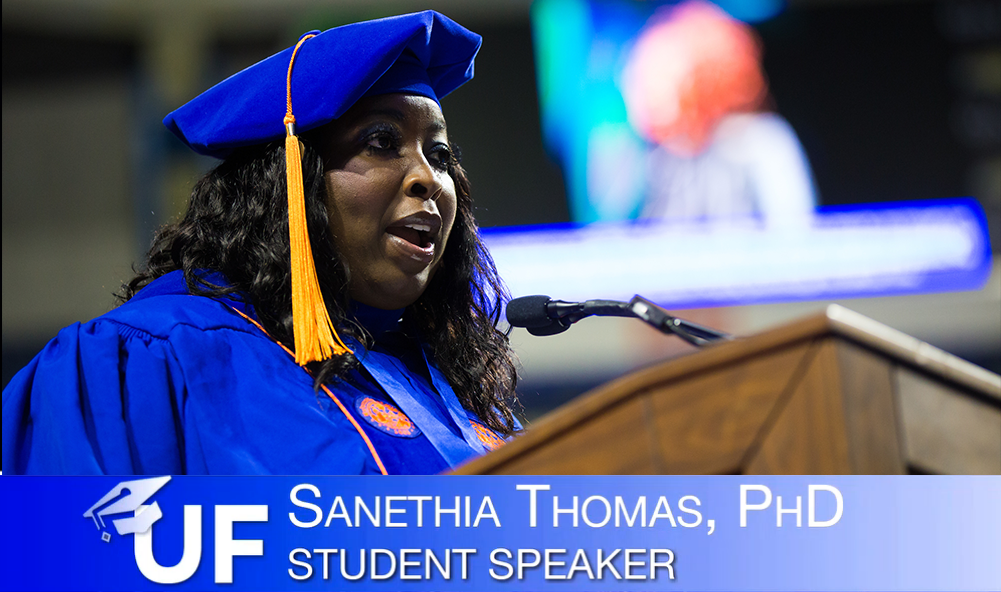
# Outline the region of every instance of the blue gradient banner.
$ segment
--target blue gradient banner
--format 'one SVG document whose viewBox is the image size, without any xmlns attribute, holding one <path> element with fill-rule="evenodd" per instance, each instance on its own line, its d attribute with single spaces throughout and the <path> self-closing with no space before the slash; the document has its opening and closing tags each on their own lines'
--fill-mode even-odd
<svg viewBox="0 0 1001 592">
<path fill-rule="evenodd" d="M 149 478 L 0 476 L 4 535 L 2 590 L 278 589 L 431 590 L 1001 590 L 1001 477 L 761 476 L 672 477 L 194 477 Z"/>
</svg>

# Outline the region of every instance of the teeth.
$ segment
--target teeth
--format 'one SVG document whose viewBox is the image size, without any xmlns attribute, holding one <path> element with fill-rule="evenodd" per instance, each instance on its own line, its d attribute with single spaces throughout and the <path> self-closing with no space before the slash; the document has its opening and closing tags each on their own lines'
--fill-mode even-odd
<svg viewBox="0 0 1001 592">
<path fill-rule="evenodd" d="M 424 233 L 430 232 L 431 228 L 429 225 L 423 224 L 406 224 L 405 227 L 415 230 L 419 232 L 426 232 Z"/>
</svg>

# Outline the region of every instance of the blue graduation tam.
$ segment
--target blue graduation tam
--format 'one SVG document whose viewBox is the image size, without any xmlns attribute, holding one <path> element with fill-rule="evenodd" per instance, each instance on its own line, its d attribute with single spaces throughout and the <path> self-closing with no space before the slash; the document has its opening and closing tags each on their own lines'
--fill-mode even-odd
<svg viewBox="0 0 1001 592">
<path fill-rule="evenodd" d="M 342 115 L 362 96 L 400 92 L 425 96 L 436 101 L 473 77 L 473 60 L 481 44 L 481 38 L 440 13 L 428 11 L 345 25 L 316 34 L 298 49 L 292 70 L 290 94 L 298 133 L 319 127 Z M 283 118 L 287 110 L 286 80 L 295 47 L 290 47 L 224 80 L 168 115 L 163 123 L 196 153 L 224 159 L 237 148 L 277 140 L 287 135 Z"/>
</svg>

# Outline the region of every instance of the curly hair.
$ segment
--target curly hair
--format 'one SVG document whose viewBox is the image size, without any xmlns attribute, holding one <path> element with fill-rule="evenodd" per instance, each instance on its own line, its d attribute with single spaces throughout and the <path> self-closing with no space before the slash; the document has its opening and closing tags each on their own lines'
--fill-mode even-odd
<svg viewBox="0 0 1001 592">
<path fill-rule="evenodd" d="M 156 278 L 176 270 L 182 270 L 190 293 L 211 297 L 241 295 L 253 305 L 262 325 L 273 338 L 292 349 L 294 344 L 291 296 L 291 279 L 284 143 L 277 142 L 240 149 L 203 177 L 194 187 L 186 214 L 180 221 L 163 227 L 156 234 L 144 264 L 118 294 L 123 303 Z M 512 410 L 517 376 L 507 334 L 496 328 L 507 293 L 473 220 L 469 180 L 458 162 L 448 169 L 458 193 L 456 217 L 442 263 L 422 296 L 404 311 L 404 320 L 416 328 L 463 405 L 499 433 L 512 434 L 515 426 Z M 303 153 L 303 181 L 308 229 L 317 273 L 330 317 L 337 328 L 370 345 L 368 336 L 352 322 L 349 313 L 349 272 L 337 252 L 328 224 L 323 159 L 306 138 Z M 315 386 L 344 377 L 358 362 L 351 353 L 308 365 Z M 230 285 L 212 285 L 203 278 L 205 270 L 222 272 Z"/>
</svg>

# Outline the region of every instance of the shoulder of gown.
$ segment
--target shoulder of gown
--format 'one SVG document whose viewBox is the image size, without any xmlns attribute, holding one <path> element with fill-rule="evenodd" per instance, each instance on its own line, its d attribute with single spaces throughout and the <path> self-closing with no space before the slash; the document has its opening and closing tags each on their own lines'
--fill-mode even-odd
<svg viewBox="0 0 1001 592">
<path fill-rule="evenodd" d="M 311 379 L 277 344 L 233 310 L 253 313 L 240 300 L 226 301 L 188 294 L 180 271 L 155 280 L 129 302 L 96 319 L 64 328 L 4 389 L 2 408 L 2 466 L 4 473 L 65 474 L 250 474 L 361 473 L 378 471 L 357 430 L 329 399 L 315 394 Z"/>
</svg>

